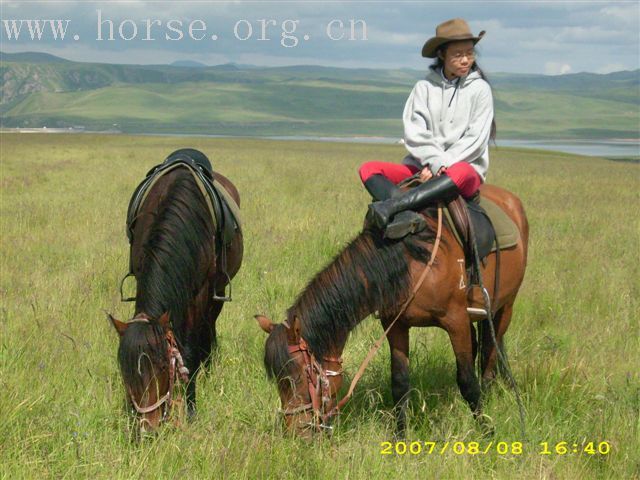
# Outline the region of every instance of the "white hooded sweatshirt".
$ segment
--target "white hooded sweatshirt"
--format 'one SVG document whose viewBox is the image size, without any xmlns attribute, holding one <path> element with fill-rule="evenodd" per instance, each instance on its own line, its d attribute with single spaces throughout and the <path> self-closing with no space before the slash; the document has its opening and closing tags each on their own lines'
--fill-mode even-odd
<svg viewBox="0 0 640 480">
<path fill-rule="evenodd" d="M 445 78 L 440 68 L 436 69 L 431 67 L 425 80 L 417 81 L 405 105 L 403 116 L 405 146 L 409 153 L 403 160 L 404 164 L 412 165 L 421 169 L 428 166 L 434 175 L 443 167 L 448 167 L 459 161 L 465 161 L 471 164 L 484 183 L 489 163 L 488 143 L 494 114 L 491 88 L 476 70 L 470 71 L 468 75 L 451 81 Z"/>
</svg>

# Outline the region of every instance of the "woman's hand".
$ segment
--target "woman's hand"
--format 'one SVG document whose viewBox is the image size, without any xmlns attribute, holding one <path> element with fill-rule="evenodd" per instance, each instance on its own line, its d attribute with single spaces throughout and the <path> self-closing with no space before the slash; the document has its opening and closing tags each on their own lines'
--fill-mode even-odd
<svg viewBox="0 0 640 480">
<path fill-rule="evenodd" d="M 429 168 L 430 167 L 425 167 L 420 173 L 420 181 L 423 182 L 424 182 L 432 178 L 434 176 Z"/>
<path fill-rule="evenodd" d="M 433 178 L 433 174 L 430 169 L 429 167 L 425 167 L 420 173 L 420 182 L 424 182 L 432 178 Z M 442 166 L 438 171 L 436 175 L 437 176 L 439 176 L 446 172 L 446 167 Z"/>
</svg>

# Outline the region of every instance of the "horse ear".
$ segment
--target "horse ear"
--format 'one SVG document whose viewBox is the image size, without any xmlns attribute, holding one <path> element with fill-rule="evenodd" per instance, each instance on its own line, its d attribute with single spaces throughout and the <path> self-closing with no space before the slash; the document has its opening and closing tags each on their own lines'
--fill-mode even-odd
<svg viewBox="0 0 640 480">
<path fill-rule="evenodd" d="M 169 329 L 170 327 L 169 312 L 164 312 L 166 313 L 162 314 L 158 320 L 158 324 L 165 330 Z"/>
<path fill-rule="evenodd" d="M 111 322 L 118 334 L 122 337 L 126 331 L 129 325 L 127 323 L 123 322 L 120 321 L 113 317 L 111 314 L 107 313 L 108 318 Z"/>
<path fill-rule="evenodd" d="M 275 325 L 270 319 L 263 315 L 255 315 L 254 317 L 263 331 L 267 333 L 271 333 L 275 327 Z"/>
</svg>

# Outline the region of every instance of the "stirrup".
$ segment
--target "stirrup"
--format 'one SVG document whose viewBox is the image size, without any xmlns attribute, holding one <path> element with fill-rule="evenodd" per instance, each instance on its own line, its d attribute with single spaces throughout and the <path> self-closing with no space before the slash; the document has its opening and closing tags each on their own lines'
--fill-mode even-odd
<svg viewBox="0 0 640 480">
<path fill-rule="evenodd" d="M 227 272 L 225 271 L 223 272 L 226 278 L 226 285 L 228 285 L 228 295 L 223 294 L 222 296 L 218 296 L 214 289 L 213 297 L 211 298 L 215 301 L 229 302 L 232 301 L 232 284 L 231 279 Z"/>
<path fill-rule="evenodd" d="M 135 278 L 135 276 L 132 272 L 128 272 L 122 279 L 120 283 L 120 301 L 123 302 L 127 302 L 136 301 L 136 296 L 128 297 L 127 296 L 125 299 L 123 290 L 124 288 L 124 284 L 127 278 L 131 277 Z"/>
</svg>

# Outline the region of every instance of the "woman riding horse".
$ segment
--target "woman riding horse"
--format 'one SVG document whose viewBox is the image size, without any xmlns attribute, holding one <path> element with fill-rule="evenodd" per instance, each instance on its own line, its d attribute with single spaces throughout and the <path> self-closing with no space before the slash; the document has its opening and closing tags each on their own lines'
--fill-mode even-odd
<svg viewBox="0 0 640 480">
<path fill-rule="evenodd" d="M 482 414 L 480 382 L 473 367 L 476 357 L 480 358 L 481 380 L 488 383 L 494 378 L 499 349 L 511 319 L 514 303 L 525 273 L 528 248 L 528 222 L 520 200 L 512 193 L 492 185 L 482 185 L 482 196 L 496 204 L 514 223 L 518 231 L 516 244 L 500 252 L 500 261 L 495 253 L 489 254 L 481 266 L 481 273 L 492 308 L 490 319 L 480 320 L 482 327 L 477 335 L 468 309 L 470 291 L 465 288 L 465 253 L 451 229 L 443 225 L 441 210 L 427 209 L 424 216 L 412 211 L 459 194 L 468 198 L 475 195 L 485 177 L 488 165 L 488 141 L 495 133 L 491 90 L 475 61 L 474 46 L 484 33 L 473 36 L 464 20 L 454 19 L 437 26 L 435 37 L 427 41 L 422 51 L 424 57 L 439 57 L 426 79 L 417 83 L 405 107 L 405 144 L 409 152 L 402 165 L 378 162 L 365 163 L 360 170 L 361 179 L 376 201 L 370 206 L 367 227 L 320 272 L 314 277 L 289 309 L 284 323 L 275 324 L 263 315 L 255 316 L 260 326 L 268 335 L 265 345 L 264 363 L 269 376 L 275 379 L 287 428 L 301 433 L 328 427 L 327 423 L 345 402 L 375 349 L 365 359 L 346 396 L 338 403 L 337 394 L 342 385 L 343 373 L 341 356 L 351 331 L 368 315 L 375 314 L 379 317 L 391 350 L 391 387 L 396 413 L 396 432 L 404 436 L 409 392 L 409 331 L 411 327 L 439 327 L 448 333 L 455 356 L 458 388 L 477 418 Z M 419 172 L 424 183 L 402 194 L 395 184 Z"/>
<path fill-rule="evenodd" d="M 400 164 L 373 161 L 363 164 L 359 171 L 361 179 L 375 201 L 369 206 L 368 222 L 384 230 L 387 238 L 397 239 L 425 228 L 425 219 L 415 211 L 439 200 L 461 195 L 466 198 L 472 198 L 485 180 L 489 162 L 488 142 L 496 136 L 491 88 L 475 59 L 474 45 L 484 36 L 484 30 L 474 37 L 464 19 L 452 19 L 437 26 L 436 35 L 424 43 L 421 56 L 438 59 L 430 68 L 427 78 L 416 83 L 406 103 L 403 116 L 404 130 L 404 143 L 409 153 Z M 396 184 L 419 172 L 423 185 L 400 194 Z"/>
</svg>

